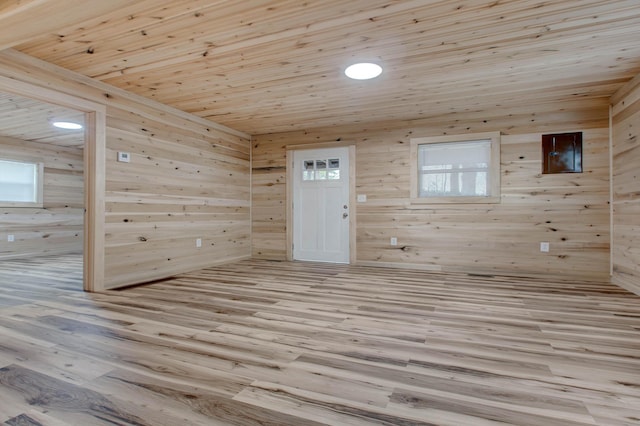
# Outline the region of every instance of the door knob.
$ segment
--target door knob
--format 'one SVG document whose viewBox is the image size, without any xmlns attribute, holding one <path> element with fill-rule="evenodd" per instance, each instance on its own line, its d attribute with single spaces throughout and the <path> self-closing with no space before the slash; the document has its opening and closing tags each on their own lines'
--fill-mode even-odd
<svg viewBox="0 0 640 426">
<path fill-rule="evenodd" d="M 343 213 L 342 217 L 345 218 L 349 217 L 348 216 L 348 213 L 344 212 L 346 213 Z"/>
</svg>

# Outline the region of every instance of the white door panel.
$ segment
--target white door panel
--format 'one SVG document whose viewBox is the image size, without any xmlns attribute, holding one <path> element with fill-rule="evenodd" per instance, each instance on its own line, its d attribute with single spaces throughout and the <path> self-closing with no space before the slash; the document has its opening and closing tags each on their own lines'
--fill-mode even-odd
<svg viewBox="0 0 640 426">
<path fill-rule="evenodd" d="M 297 260 L 320 261 L 342 263 L 349 263 L 349 165 L 348 148 L 331 148 L 316 150 L 300 150 L 294 152 L 293 207 L 293 257 Z"/>
</svg>

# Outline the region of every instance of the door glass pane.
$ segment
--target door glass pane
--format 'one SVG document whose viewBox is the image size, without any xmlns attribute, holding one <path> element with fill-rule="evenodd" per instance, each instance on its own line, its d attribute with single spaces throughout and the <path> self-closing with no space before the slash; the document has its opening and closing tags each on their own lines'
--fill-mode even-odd
<svg viewBox="0 0 640 426">
<path fill-rule="evenodd" d="M 303 163 L 303 180 L 306 181 L 314 180 L 314 161 L 312 160 L 305 160 Z"/>
<path fill-rule="evenodd" d="M 340 178 L 340 173 L 339 166 L 340 168 L 340 163 L 339 159 L 329 159 L 328 162 L 329 171 L 328 172 L 328 179 L 331 180 L 339 180 Z"/>
<path fill-rule="evenodd" d="M 316 160 L 316 178 L 319 180 L 326 180 L 327 178 L 327 161 L 325 160 Z"/>
</svg>

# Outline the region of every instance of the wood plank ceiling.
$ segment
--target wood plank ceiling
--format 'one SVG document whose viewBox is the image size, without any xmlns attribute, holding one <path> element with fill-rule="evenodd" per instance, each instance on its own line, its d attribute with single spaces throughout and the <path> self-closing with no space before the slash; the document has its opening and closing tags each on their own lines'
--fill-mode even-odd
<svg viewBox="0 0 640 426">
<path fill-rule="evenodd" d="M 12 46 L 26 53 L 127 90 L 251 134 L 267 133 L 346 124 L 418 119 L 499 108 L 507 115 L 510 109 L 525 105 L 551 103 L 560 107 L 568 101 L 583 100 L 608 102 L 609 96 L 640 71 L 640 6 L 637 0 L 406 0 L 402 1 L 382 0 L 251 0 L 147 0 L 128 2 L 89 0 L 64 12 L 57 8 L 74 3 L 67 0 L 31 0 L 0 8 L 0 23 L 7 34 L 0 38 L 0 47 Z M 349 63 L 362 60 L 379 62 L 385 69 L 381 77 L 372 81 L 358 82 L 347 79 L 342 72 Z M 61 15 L 57 28 L 47 17 Z M 17 26 L 20 30 L 13 36 L 10 31 Z"/>
<path fill-rule="evenodd" d="M 84 113 L 66 108 L 22 97 L 17 95 L 0 92 L 0 137 L 4 136 L 22 140 L 49 144 L 59 146 L 84 148 L 84 130 L 67 130 L 56 128 L 51 124 L 55 121 L 68 121 L 84 125 Z"/>
</svg>

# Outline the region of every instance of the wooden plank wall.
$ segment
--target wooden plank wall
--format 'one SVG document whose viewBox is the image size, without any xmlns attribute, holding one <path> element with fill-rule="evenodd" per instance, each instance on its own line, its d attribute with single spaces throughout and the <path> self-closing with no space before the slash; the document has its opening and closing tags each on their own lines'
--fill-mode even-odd
<svg viewBox="0 0 640 426">
<path fill-rule="evenodd" d="M 265 259 L 282 259 L 286 257 L 286 191 L 285 154 L 287 145 L 319 143 L 338 140 L 356 143 L 356 185 L 358 194 L 366 194 L 368 202 L 357 204 L 357 263 L 440 270 L 537 275 L 565 275 L 597 280 L 609 278 L 609 228 L 608 105 L 605 99 L 573 101 L 560 110 L 530 105 L 524 99 L 520 110 L 471 111 L 467 114 L 405 122 L 385 123 L 253 136 L 253 257 Z M 501 164 L 502 203 L 487 205 L 413 205 L 409 204 L 409 139 L 414 137 L 502 130 Z M 584 131 L 584 174 L 541 175 L 541 133 Z M 538 244 L 543 241 L 550 241 L 550 253 L 540 253 Z M 389 238 L 398 237 L 398 247 L 389 246 Z"/>
<path fill-rule="evenodd" d="M 205 266 L 250 256 L 249 194 L 250 190 L 249 143 L 242 144 L 207 135 L 203 128 L 178 129 L 169 124 L 141 117 L 120 108 L 109 108 L 107 121 L 106 260 L 107 283 L 139 282 L 200 268 Z M 130 152 L 131 163 L 116 162 L 118 151 Z M 196 248 L 196 238 L 202 239 L 202 248 Z"/>
<path fill-rule="evenodd" d="M 0 157 L 9 159 L 44 162 L 44 175 L 43 208 L 0 208 L 0 259 L 53 255 L 81 252 L 83 243 L 83 150 L 76 147 L 63 147 L 0 136 Z M 14 235 L 15 242 L 8 242 L 7 238 L 9 234 Z"/>
<path fill-rule="evenodd" d="M 0 51 L 0 75 L 46 87 L 107 105 L 106 209 L 105 280 L 107 288 L 144 282 L 229 261 L 250 257 L 250 149 L 249 136 L 52 65 L 12 50 Z M 131 163 L 117 163 L 117 151 L 130 152 Z M 196 238 L 202 238 L 202 248 L 196 248 Z"/>
<path fill-rule="evenodd" d="M 612 97 L 613 165 L 613 245 L 612 249 L 613 261 L 613 282 L 640 295 L 640 175 L 639 171 L 640 155 L 640 74 Z"/>
</svg>

